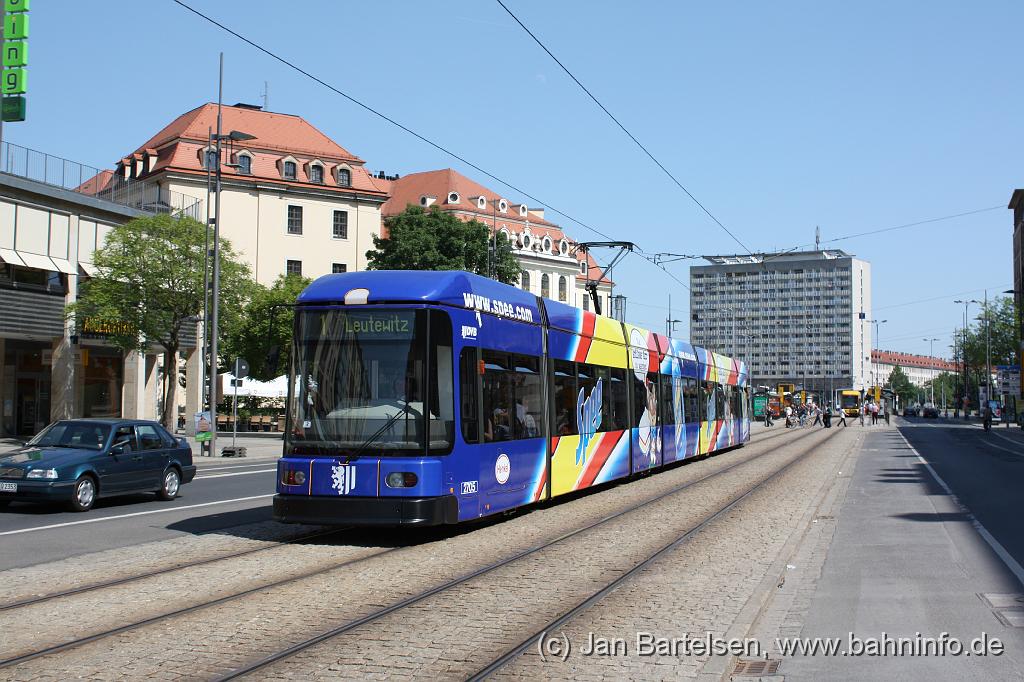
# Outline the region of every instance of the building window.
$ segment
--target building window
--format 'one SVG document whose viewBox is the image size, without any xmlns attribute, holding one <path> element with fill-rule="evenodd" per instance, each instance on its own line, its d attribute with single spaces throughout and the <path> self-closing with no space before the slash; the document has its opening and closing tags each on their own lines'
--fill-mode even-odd
<svg viewBox="0 0 1024 682">
<path fill-rule="evenodd" d="M 584 275 L 587 275 L 588 271 L 588 265 L 587 261 L 581 261 L 579 265 L 580 265 L 580 273 Z"/>
<path fill-rule="evenodd" d="M 345 211 L 334 211 L 333 216 L 333 237 L 336 239 L 348 239 L 348 213 Z"/>
<path fill-rule="evenodd" d="M 589 311 L 590 307 L 590 298 L 588 293 L 584 292 L 582 297 L 583 303 L 583 310 Z"/>
<path fill-rule="evenodd" d="M 217 154 L 216 150 L 211 149 L 206 151 L 205 156 L 205 163 L 204 168 L 211 170 L 216 170 L 217 166 Z"/>
<path fill-rule="evenodd" d="M 297 167 L 295 162 L 291 161 L 287 161 L 283 163 L 284 174 L 284 178 L 293 180 L 296 179 Z"/>
<path fill-rule="evenodd" d="M 550 279 L 548 274 L 543 274 L 541 280 L 541 296 L 546 298 L 550 298 Z"/>
<path fill-rule="evenodd" d="M 303 233 L 302 222 L 302 207 L 289 205 L 288 207 L 287 230 L 288 234 L 300 235 Z"/>
<path fill-rule="evenodd" d="M 530 291 L 531 283 L 530 276 L 529 272 L 525 271 L 521 271 L 521 285 L 522 289 L 526 291 Z"/>
<path fill-rule="evenodd" d="M 332 263 L 332 273 L 336 274 L 343 273 L 347 273 L 347 265 L 343 263 Z"/>
<path fill-rule="evenodd" d="M 286 275 L 292 276 L 290 275 L 302 276 L 302 262 L 298 260 L 286 260 Z"/>
<path fill-rule="evenodd" d="M 349 170 L 343 168 L 338 170 L 338 185 L 344 187 L 349 187 L 351 184 L 351 174 Z"/>
<path fill-rule="evenodd" d="M 318 165 L 311 165 L 310 168 L 310 181 L 314 183 L 323 184 L 323 167 Z"/>
<path fill-rule="evenodd" d="M 247 175 L 251 174 L 252 158 L 246 154 L 238 155 L 238 170 L 241 174 L 245 174 Z"/>
<path fill-rule="evenodd" d="M 565 276 L 559 276 L 558 291 L 559 301 L 566 302 L 567 298 L 567 281 Z"/>
</svg>

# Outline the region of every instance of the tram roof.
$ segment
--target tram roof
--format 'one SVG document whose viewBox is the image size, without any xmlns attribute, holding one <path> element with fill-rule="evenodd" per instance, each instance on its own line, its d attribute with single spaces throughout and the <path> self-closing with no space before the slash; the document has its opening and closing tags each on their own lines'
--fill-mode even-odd
<svg viewBox="0 0 1024 682">
<path fill-rule="evenodd" d="M 322 303 L 342 303 L 350 292 L 357 289 L 366 289 L 365 303 L 431 302 L 501 314 L 501 310 L 493 304 L 507 304 L 530 310 L 535 322 L 541 319 L 536 296 L 515 287 L 464 271 L 364 271 L 326 275 L 315 280 L 298 297 L 299 304 Z"/>
</svg>

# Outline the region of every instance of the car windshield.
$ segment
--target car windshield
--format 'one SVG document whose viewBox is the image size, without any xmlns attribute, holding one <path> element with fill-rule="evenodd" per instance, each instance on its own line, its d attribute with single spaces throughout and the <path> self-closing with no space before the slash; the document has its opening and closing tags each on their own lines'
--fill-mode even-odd
<svg viewBox="0 0 1024 682">
<path fill-rule="evenodd" d="M 110 425 L 89 422 L 59 421 L 50 425 L 31 440 L 27 445 L 41 447 L 57 447 L 80 448 L 98 450 L 103 448 L 107 440 L 110 430 Z"/>
<path fill-rule="evenodd" d="M 364 451 L 383 456 L 448 452 L 453 444 L 454 413 L 451 323 L 446 313 L 438 310 L 384 309 L 353 309 L 305 310 L 298 313 L 289 400 L 290 424 L 286 445 L 288 454 L 354 455 Z"/>
</svg>

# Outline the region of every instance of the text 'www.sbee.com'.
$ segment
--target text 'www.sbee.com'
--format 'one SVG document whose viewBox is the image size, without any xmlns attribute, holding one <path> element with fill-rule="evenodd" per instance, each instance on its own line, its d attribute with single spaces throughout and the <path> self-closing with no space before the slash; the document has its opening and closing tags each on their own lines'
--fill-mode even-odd
<svg viewBox="0 0 1024 682">
<path fill-rule="evenodd" d="M 543 660 L 566 660 L 573 654 L 589 657 L 687 657 L 738 656 L 752 658 L 765 658 L 769 653 L 759 640 L 752 638 L 725 638 L 710 632 L 699 635 L 684 634 L 678 637 L 668 637 L 641 631 L 633 637 L 606 636 L 591 632 L 575 639 L 563 632 L 544 632 L 537 642 L 537 651 Z M 838 657 L 888 657 L 1001 656 L 1005 650 L 1001 640 L 986 633 L 967 641 L 943 632 L 936 636 L 926 636 L 916 632 L 913 637 L 896 636 L 883 632 L 879 636 L 863 637 L 850 633 L 845 637 L 775 638 L 772 653 L 783 657 L 815 656 Z"/>
</svg>

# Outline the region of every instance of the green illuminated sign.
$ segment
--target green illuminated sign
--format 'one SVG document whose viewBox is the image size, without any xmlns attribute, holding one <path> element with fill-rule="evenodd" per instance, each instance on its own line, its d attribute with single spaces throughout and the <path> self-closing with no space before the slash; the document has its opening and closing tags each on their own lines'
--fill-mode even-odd
<svg viewBox="0 0 1024 682">
<path fill-rule="evenodd" d="M 28 38 L 29 30 L 29 17 L 25 12 L 6 15 L 4 22 L 4 40 L 22 40 Z"/>
<path fill-rule="evenodd" d="M 23 68 L 4 69 L 2 76 L 2 88 L 0 92 L 5 95 L 20 94 L 24 94 L 27 90 L 27 71 Z"/>
<path fill-rule="evenodd" d="M 2 21 L 3 46 L 1 63 L 3 68 L 0 77 L 0 120 L 7 122 L 24 121 L 26 116 L 26 101 L 24 95 L 27 91 L 27 77 L 28 53 L 29 17 L 30 0 L 3 0 L 2 13 L 0 17 Z"/>
<path fill-rule="evenodd" d="M 27 41 L 6 41 L 3 45 L 3 58 L 2 63 L 4 67 L 22 67 L 27 65 L 28 57 L 28 45 Z"/>
</svg>

